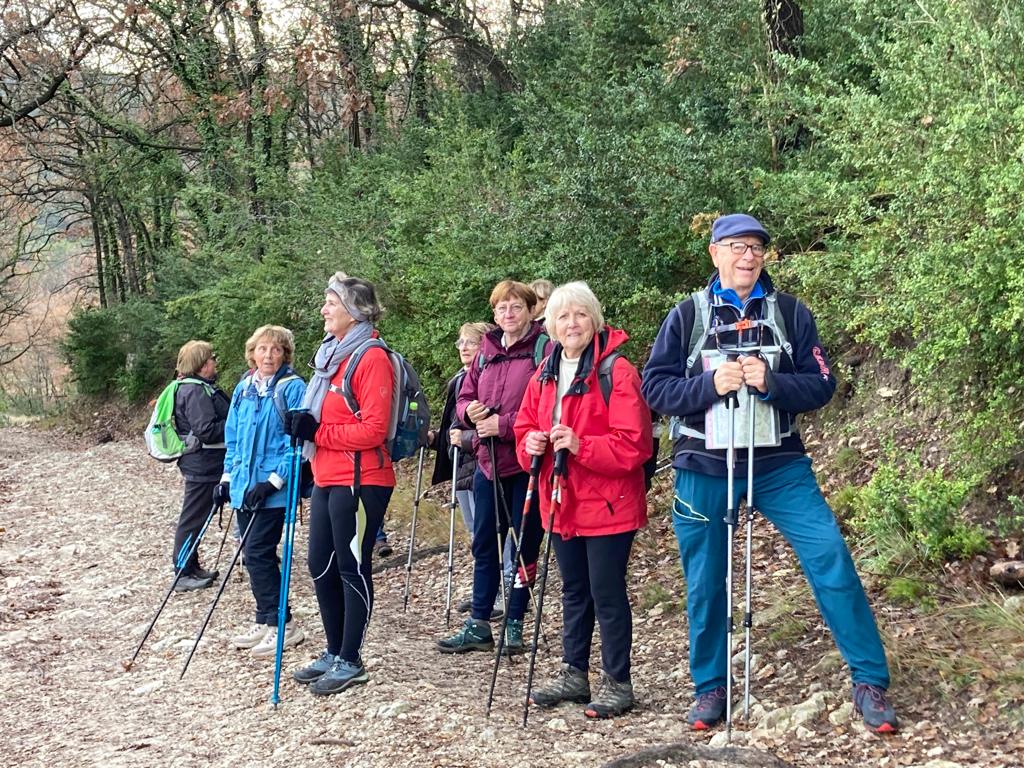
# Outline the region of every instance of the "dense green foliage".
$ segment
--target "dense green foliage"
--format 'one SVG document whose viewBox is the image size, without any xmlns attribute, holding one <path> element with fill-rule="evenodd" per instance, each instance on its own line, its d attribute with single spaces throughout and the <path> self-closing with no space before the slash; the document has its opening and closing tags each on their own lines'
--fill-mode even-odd
<svg viewBox="0 0 1024 768">
<path fill-rule="evenodd" d="M 694 0 L 628 0 L 618 3 L 553 3 L 538 24 L 523 31 L 506 54 L 523 87 L 511 92 L 459 89 L 437 62 L 424 116 L 380 134 L 369 152 L 326 144 L 316 166 L 301 172 L 260 167 L 262 220 L 212 173 L 182 179 L 175 208 L 180 235 L 159 263 L 152 300 L 82 313 L 72 324 L 68 348 L 81 390 L 143 396 L 169 375 L 175 347 L 190 337 L 208 337 L 220 352 L 229 380 L 243 368 L 242 343 L 255 326 L 274 321 L 296 329 L 299 361 L 308 358 L 319 337 L 318 309 L 326 279 L 337 268 L 378 282 L 388 311 L 381 330 L 390 343 L 413 360 L 436 393 L 457 362 L 451 343 L 462 321 L 488 318 L 486 295 L 499 278 L 587 279 L 605 303 L 607 318 L 631 332 L 633 357 L 641 361 L 674 297 L 701 284 L 710 268 L 705 247 L 708 222 L 716 211 L 751 210 L 775 233 L 778 258 L 768 264 L 776 280 L 809 303 L 834 354 L 859 342 L 909 368 L 914 388 L 934 406 L 953 408 L 948 444 L 956 460 L 947 474 L 914 460 L 886 467 L 847 505 L 857 526 L 880 542 L 897 534 L 926 561 L 971 554 L 984 544 L 977 531 L 961 522 L 957 513 L 976 487 L 1019 454 L 1021 407 L 1015 393 L 1024 372 L 1022 233 L 1024 229 L 1024 88 L 1024 9 L 1018 4 L 972 0 L 810 0 L 802 5 L 805 29 L 792 56 L 769 52 L 761 3 L 745 0 L 714 6 Z M 152 178 L 167 183 L 166 157 Z M 237 160 L 245 147 L 230 144 L 225 153 Z"/>
</svg>

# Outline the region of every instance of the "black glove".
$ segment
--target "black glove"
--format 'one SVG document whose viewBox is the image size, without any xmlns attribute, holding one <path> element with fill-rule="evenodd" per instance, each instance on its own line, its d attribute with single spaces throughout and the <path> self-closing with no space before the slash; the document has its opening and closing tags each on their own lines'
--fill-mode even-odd
<svg viewBox="0 0 1024 768">
<path fill-rule="evenodd" d="M 222 505 L 230 502 L 230 487 L 229 482 L 221 482 L 214 487 L 212 494 L 214 504 Z"/>
<path fill-rule="evenodd" d="M 244 498 L 244 506 L 253 509 L 261 507 L 267 498 L 278 490 L 270 481 L 257 482 L 252 488 L 247 491 Z"/>
<path fill-rule="evenodd" d="M 285 414 L 284 425 L 284 429 L 285 433 L 294 438 L 309 442 L 312 442 L 315 434 L 319 426 L 319 422 L 309 413 L 304 411 L 289 411 Z"/>
</svg>

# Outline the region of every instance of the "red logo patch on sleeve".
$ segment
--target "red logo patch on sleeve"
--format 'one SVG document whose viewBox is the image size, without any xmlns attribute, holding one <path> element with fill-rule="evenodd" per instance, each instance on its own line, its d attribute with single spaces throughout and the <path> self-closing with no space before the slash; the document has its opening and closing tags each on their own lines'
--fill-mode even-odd
<svg viewBox="0 0 1024 768">
<path fill-rule="evenodd" d="M 828 379 L 830 375 L 830 371 L 827 365 L 820 347 L 816 345 L 812 349 L 812 353 L 819 366 L 820 372 L 824 379 Z"/>
</svg>

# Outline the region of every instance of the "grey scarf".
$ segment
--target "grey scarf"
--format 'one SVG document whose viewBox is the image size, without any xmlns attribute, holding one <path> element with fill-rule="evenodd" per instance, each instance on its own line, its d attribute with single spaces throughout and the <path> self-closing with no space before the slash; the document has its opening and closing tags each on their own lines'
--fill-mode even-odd
<svg viewBox="0 0 1024 768">
<path fill-rule="evenodd" d="M 340 340 L 333 336 L 327 336 L 321 344 L 314 357 L 312 364 L 314 372 L 306 388 L 303 405 L 319 422 L 321 418 L 323 401 L 330 387 L 331 379 L 335 376 L 341 365 L 359 345 L 371 338 L 374 327 L 371 322 L 364 321 L 356 323 Z M 310 460 L 315 453 L 315 444 L 311 441 L 304 444 L 303 457 Z"/>
</svg>

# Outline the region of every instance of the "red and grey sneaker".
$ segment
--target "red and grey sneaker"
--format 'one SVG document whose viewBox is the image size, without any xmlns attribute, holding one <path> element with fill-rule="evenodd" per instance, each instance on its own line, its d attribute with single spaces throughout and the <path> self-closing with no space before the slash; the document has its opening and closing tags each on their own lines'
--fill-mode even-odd
<svg viewBox="0 0 1024 768">
<path fill-rule="evenodd" d="M 860 683 L 854 685 L 853 694 L 854 709 L 862 716 L 866 727 L 877 733 L 895 733 L 898 729 L 898 721 L 893 707 L 887 700 L 885 690 L 872 684 Z"/>
<path fill-rule="evenodd" d="M 723 685 L 709 691 L 697 694 L 694 704 L 688 714 L 687 721 L 694 730 L 707 730 L 721 722 L 724 716 L 726 705 L 726 689 Z"/>
</svg>

